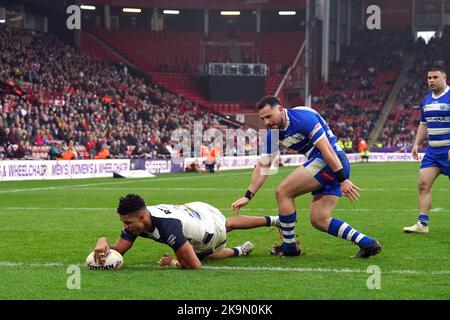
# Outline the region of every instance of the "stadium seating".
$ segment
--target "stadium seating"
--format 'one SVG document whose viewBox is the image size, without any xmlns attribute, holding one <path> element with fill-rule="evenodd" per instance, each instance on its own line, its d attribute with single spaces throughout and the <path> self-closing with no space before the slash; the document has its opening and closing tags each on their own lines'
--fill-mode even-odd
<svg viewBox="0 0 450 320">
<path fill-rule="evenodd" d="M 103 144 L 109 145 L 112 158 L 127 157 L 162 157 L 170 155 L 171 131 L 180 127 L 190 130 L 196 121 L 200 121 L 205 128 L 223 128 L 215 114 L 206 112 L 197 105 L 179 95 L 168 92 L 138 76 L 122 65 L 106 63 L 103 59 L 114 60 L 112 55 L 104 52 L 88 37 L 82 36 L 82 48 L 99 55 L 95 58 L 46 34 L 27 30 L 11 28 L 0 25 L 0 78 L 19 86 L 24 91 L 24 100 L 11 95 L 0 96 L 0 108 L 1 120 L 0 133 L 2 150 L 0 154 L 2 158 L 24 158 L 47 159 L 51 143 L 55 141 L 73 142 L 80 158 L 95 156 Z M 178 81 L 185 83 L 183 76 L 179 76 Z M 181 43 L 183 37 L 178 34 L 178 39 Z"/>
<path fill-rule="evenodd" d="M 202 32 L 190 31 L 164 31 L 156 32 L 145 29 L 124 29 L 108 30 L 104 28 L 92 27 L 90 31 L 114 48 L 120 52 L 150 75 L 155 83 L 168 90 L 190 99 L 197 103 L 211 108 L 218 112 L 235 113 L 240 109 L 225 107 L 226 102 L 210 102 L 197 84 L 196 77 L 201 60 L 201 41 L 226 42 L 226 32 L 213 32 L 206 38 Z M 304 40 L 304 32 L 268 32 L 259 34 L 255 32 L 241 32 L 240 41 L 246 43 L 254 43 L 258 46 L 259 62 L 268 64 L 269 74 L 266 79 L 265 94 L 274 94 L 280 83 L 286 70 L 292 63 Z M 205 60 L 211 62 L 224 62 L 231 61 L 227 47 L 206 47 L 205 52 Z M 250 57 L 251 61 L 256 60 L 253 48 L 247 48 L 243 50 L 243 57 Z M 246 108 L 246 101 L 237 101 L 231 104 Z"/>
<path fill-rule="evenodd" d="M 320 88 L 313 98 L 313 107 L 321 113 L 328 122 L 331 128 L 336 135 L 344 140 L 348 137 L 352 139 L 354 146 L 362 138 L 367 139 L 369 134 L 373 127 L 399 73 L 402 65 L 402 59 L 408 37 L 403 30 L 383 30 L 379 31 L 357 31 L 353 36 L 353 42 L 352 46 L 344 48 L 340 62 L 336 63 L 331 66 L 329 81 Z"/>
<path fill-rule="evenodd" d="M 420 104 L 428 92 L 428 88 L 426 76 L 428 67 L 435 64 L 441 65 L 448 70 L 448 66 L 445 62 L 450 58 L 450 46 L 449 42 L 450 38 L 450 28 L 446 27 L 441 38 L 432 38 L 427 45 L 424 40 L 419 38 L 415 43 L 413 47 L 414 53 L 416 57 L 411 68 L 408 73 L 407 79 L 397 98 L 395 106 L 389 115 L 380 138 L 380 142 L 385 146 L 389 148 L 400 148 L 413 145 L 418 125 L 420 121 Z"/>
<path fill-rule="evenodd" d="M 119 145 L 113 156 L 131 156 L 147 142 L 147 154 L 163 156 L 165 145 L 170 143 L 168 126 L 192 126 L 193 122 L 202 119 L 211 125 L 218 125 L 214 115 L 199 112 L 199 104 L 223 113 L 239 113 L 254 108 L 254 101 L 229 102 L 225 101 L 207 101 L 194 78 L 200 58 L 199 44 L 204 38 L 202 33 L 193 31 L 166 31 L 158 33 L 146 30 L 128 29 L 109 31 L 102 28 L 93 28 L 92 32 L 115 48 L 150 75 L 154 85 L 132 75 L 123 66 L 110 64 L 104 61 L 117 61 L 116 57 L 100 45 L 86 33 L 82 33 L 81 50 L 96 56 L 86 55 L 48 35 L 1 26 L 0 31 L 0 48 L 2 53 L 0 77 L 20 83 L 26 94 L 26 103 L 19 103 L 18 97 L 1 97 L 0 106 L 7 116 L 2 118 L 2 130 L 7 130 L 8 143 L 35 144 L 29 151 L 31 158 L 47 159 L 50 140 L 71 140 L 86 152 L 84 132 L 91 132 L 97 141 L 97 149 L 103 143 Z M 408 37 L 401 31 L 384 30 L 373 33 L 359 31 L 353 36 L 353 46 L 343 49 L 341 61 L 332 65 L 329 82 L 321 86 L 313 98 L 313 105 L 326 119 L 337 136 L 344 139 L 349 135 L 355 143 L 362 137 L 367 138 L 400 70 Z M 417 57 L 406 85 L 401 91 L 396 106 L 389 116 L 380 139 L 385 146 L 395 146 L 412 139 L 420 113 L 415 109 L 426 92 L 426 84 L 423 76 L 426 65 L 447 59 L 448 46 L 445 40 L 433 40 L 429 46 L 416 44 Z M 269 73 L 266 83 L 266 94 L 273 94 L 303 41 L 305 34 L 298 32 L 286 33 L 281 38 L 277 32 L 263 33 L 241 32 L 240 41 L 258 43 L 260 61 L 269 64 Z M 223 47 L 211 51 L 211 59 L 230 59 Z M 37 132 L 43 129 L 51 131 L 43 144 L 35 140 Z M 209 37 L 214 41 L 223 41 L 226 37 L 225 33 L 213 32 Z M 255 53 L 244 47 L 243 54 L 253 59 Z M 18 38 L 23 46 L 12 46 Z M 7 156 L 7 149 L 3 146 L 2 156 Z M 21 57 L 26 57 L 27 64 L 22 63 Z M 128 124 L 133 119 L 138 125 Z"/>
</svg>

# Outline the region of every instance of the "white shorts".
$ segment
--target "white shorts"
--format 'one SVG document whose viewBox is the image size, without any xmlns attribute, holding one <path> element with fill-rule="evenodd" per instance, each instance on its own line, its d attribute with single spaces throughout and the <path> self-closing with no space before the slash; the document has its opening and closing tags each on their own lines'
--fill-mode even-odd
<svg viewBox="0 0 450 320">
<path fill-rule="evenodd" d="M 203 248 L 198 251 L 205 252 L 210 251 L 215 252 L 220 250 L 225 247 L 226 239 L 226 219 L 220 210 L 206 203 L 202 202 L 191 202 L 184 205 L 185 206 L 191 208 L 200 213 L 205 220 L 208 231 L 213 234 L 211 241 Z"/>
</svg>

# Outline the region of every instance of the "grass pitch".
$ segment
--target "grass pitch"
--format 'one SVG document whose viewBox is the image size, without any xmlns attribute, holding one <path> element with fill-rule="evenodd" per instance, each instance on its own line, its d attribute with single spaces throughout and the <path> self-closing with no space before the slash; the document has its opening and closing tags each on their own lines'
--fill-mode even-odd
<svg viewBox="0 0 450 320">
<path fill-rule="evenodd" d="M 119 197 L 127 193 L 137 193 L 144 197 L 148 205 L 162 203 L 180 204 L 192 201 L 205 201 L 221 209 L 225 216 L 231 215 L 230 204 L 245 192 L 251 178 L 251 170 L 220 172 L 213 175 L 196 174 L 163 175 L 149 179 L 97 179 L 93 180 L 0 182 L 0 299 L 266 299 L 450 299 L 450 187 L 448 178 L 440 175 L 433 188 L 433 210 L 430 217 L 430 235 L 403 234 L 402 227 L 412 225 L 417 219 L 417 191 L 418 163 L 353 164 L 351 180 L 362 189 L 360 200 L 354 204 L 344 197 L 340 201 L 333 216 L 345 221 L 361 232 L 377 238 L 384 247 L 381 254 L 362 261 L 349 258 L 359 249 L 349 242 L 315 230 L 309 223 L 309 194 L 297 199 L 297 230 L 304 255 L 296 258 L 271 257 L 267 251 L 278 239 L 278 233 L 268 228 L 234 231 L 228 234 L 228 246 L 237 246 L 250 239 L 256 247 L 250 256 L 203 262 L 204 269 L 193 271 L 158 268 L 156 262 L 164 252 L 170 252 L 171 248 L 147 239 L 138 239 L 133 247 L 124 257 L 124 267 L 116 271 L 90 271 L 83 266 L 86 257 L 92 250 L 98 237 L 105 236 L 114 243 L 123 227 L 115 211 Z M 277 215 L 274 191 L 279 182 L 295 168 L 282 168 L 278 174 L 270 177 L 263 188 L 240 213 L 247 215 Z M 81 267 L 81 289 L 67 289 L 68 267 L 74 264 Z M 368 289 L 367 282 L 372 274 L 367 272 L 368 266 L 378 266 L 381 271 L 380 289 Z"/>
</svg>

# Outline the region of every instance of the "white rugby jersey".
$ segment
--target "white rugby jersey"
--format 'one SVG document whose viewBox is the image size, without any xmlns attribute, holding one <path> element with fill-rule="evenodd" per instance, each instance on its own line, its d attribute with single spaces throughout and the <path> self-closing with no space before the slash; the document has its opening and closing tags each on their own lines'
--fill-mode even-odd
<svg viewBox="0 0 450 320">
<path fill-rule="evenodd" d="M 146 206 L 150 212 L 155 229 L 151 232 L 144 231 L 139 237 L 150 238 L 158 242 L 164 243 L 168 245 L 176 252 L 187 240 L 192 245 L 197 253 L 205 250 L 214 235 L 214 222 L 212 216 L 213 212 L 207 212 L 213 210 L 206 207 L 201 210 L 190 208 L 188 204 L 184 205 L 161 204 L 153 206 Z M 123 229 L 121 234 L 121 238 L 130 242 L 134 242 L 137 236 Z"/>
</svg>

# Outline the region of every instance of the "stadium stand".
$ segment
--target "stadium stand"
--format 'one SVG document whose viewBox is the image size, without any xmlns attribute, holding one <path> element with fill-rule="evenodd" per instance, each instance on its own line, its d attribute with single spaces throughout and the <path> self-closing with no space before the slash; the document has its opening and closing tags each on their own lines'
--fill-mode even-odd
<svg viewBox="0 0 450 320">
<path fill-rule="evenodd" d="M 345 48 L 340 62 L 332 65 L 329 82 L 321 87 L 313 98 L 312 104 L 327 120 L 334 133 L 343 140 L 350 137 L 355 147 L 362 137 L 366 139 L 373 128 L 383 105 L 401 68 L 403 55 L 408 44 L 408 36 L 406 31 L 398 30 L 379 30 L 375 31 L 358 31 L 353 34 L 353 45 Z"/>
<path fill-rule="evenodd" d="M 427 67 L 437 64 L 448 67 L 445 63 L 450 57 L 450 45 L 449 41 L 450 35 L 450 30 L 448 26 L 443 31 L 442 37 L 438 38 L 431 38 L 427 45 L 422 38 L 418 39 L 413 46 L 415 57 L 413 65 L 409 71 L 406 83 L 402 88 L 397 98 L 396 105 L 388 117 L 379 140 L 382 144 L 388 148 L 399 149 L 410 146 L 414 142 L 416 131 L 420 121 L 420 104 L 428 91 L 428 87 L 426 79 Z"/>
<path fill-rule="evenodd" d="M 212 32 L 209 37 L 204 37 L 202 32 L 194 31 L 176 31 L 172 30 L 156 32 L 140 28 L 108 30 L 104 28 L 92 27 L 90 31 L 125 56 L 152 77 L 153 81 L 164 88 L 192 100 L 201 105 L 207 106 L 219 112 L 234 113 L 247 106 L 247 101 L 233 102 L 230 108 L 230 102 L 210 102 L 206 97 L 198 85 L 195 77 L 198 72 L 198 67 L 201 61 L 201 41 L 225 42 L 228 38 L 225 32 Z M 242 61 L 266 63 L 269 68 L 269 73 L 266 78 L 265 95 L 274 94 L 287 69 L 292 63 L 305 38 L 304 32 L 264 32 L 260 34 L 253 32 L 241 32 L 238 40 L 244 43 L 254 43 L 258 50 L 256 57 L 253 48 L 245 48 L 242 53 Z M 206 62 L 239 62 L 232 61 L 227 47 L 207 48 Z"/>
<path fill-rule="evenodd" d="M 56 148 L 65 149 L 64 143 L 73 139 L 79 158 L 93 158 L 105 143 L 111 147 L 111 157 L 167 156 L 170 143 L 169 131 L 177 127 L 191 128 L 194 121 L 199 120 L 220 127 L 214 115 L 201 113 L 199 105 L 207 106 L 212 110 L 228 113 L 242 112 L 246 105 L 254 105 L 251 101 L 233 102 L 208 101 L 196 84 L 195 76 L 200 56 L 199 45 L 202 40 L 225 41 L 227 36 L 224 32 L 212 32 L 208 40 L 198 31 L 170 31 L 156 32 L 140 29 L 123 29 L 111 31 L 95 27 L 81 34 L 81 48 L 87 55 L 50 36 L 36 32 L 9 28 L 2 26 L 0 30 L 1 51 L 0 78 L 12 81 L 25 90 L 27 99 L 23 101 L 14 96 L 2 97 L 0 106 L 2 113 L 0 133 L 5 141 L 0 148 L 1 157 L 47 159 L 54 140 Z M 417 108 L 426 92 L 425 69 L 430 64 L 442 64 L 448 56 L 448 29 L 440 39 L 432 39 L 427 46 L 422 39 L 415 43 L 405 30 L 357 31 L 353 36 L 353 45 L 343 49 L 341 61 L 332 65 L 329 82 L 321 87 L 313 98 L 313 105 L 328 121 L 335 134 L 344 141 L 349 136 L 355 147 L 362 138 L 367 138 L 375 123 L 402 65 L 402 58 L 407 50 L 413 50 L 416 57 L 404 86 L 378 140 L 384 148 L 401 148 L 413 141 L 420 114 Z M 248 62 L 260 61 L 270 66 L 266 84 L 266 94 L 272 94 L 295 56 L 304 38 L 303 32 L 285 32 L 282 38 L 278 32 L 243 32 L 239 34 L 241 42 L 256 43 L 259 48 L 257 54 L 249 48 L 243 48 L 242 55 Z M 99 37 L 141 68 L 157 85 L 147 84 L 142 78 L 136 77 L 121 63 L 110 64 L 118 58 L 99 44 L 94 37 Z M 227 62 L 230 58 L 226 46 L 208 50 L 207 61 Z M 89 147 L 87 135 L 95 141 Z M 19 145 L 13 151 L 11 145 Z"/>
<path fill-rule="evenodd" d="M 74 143 L 78 158 L 93 158 L 105 143 L 110 147 L 111 158 L 144 156 L 153 157 L 167 157 L 171 146 L 170 132 L 178 127 L 191 131 L 195 121 L 201 121 L 204 127 L 226 128 L 214 114 L 205 112 L 196 104 L 175 94 L 170 93 L 132 74 L 125 65 L 108 63 L 87 55 L 49 35 L 33 31 L 0 26 L 0 79 L 5 79 L 23 89 L 25 100 L 11 94 L 0 97 L 1 126 L 0 135 L 3 141 L 0 155 L 5 158 L 22 158 L 47 159 L 52 145 L 62 153 L 67 148 L 66 143 Z M 103 53 L 99 56 L 108 60 L 113 57 Z M 91 45 L 92 50 L 99 51 L 97 45 Z"/>
</svg>

